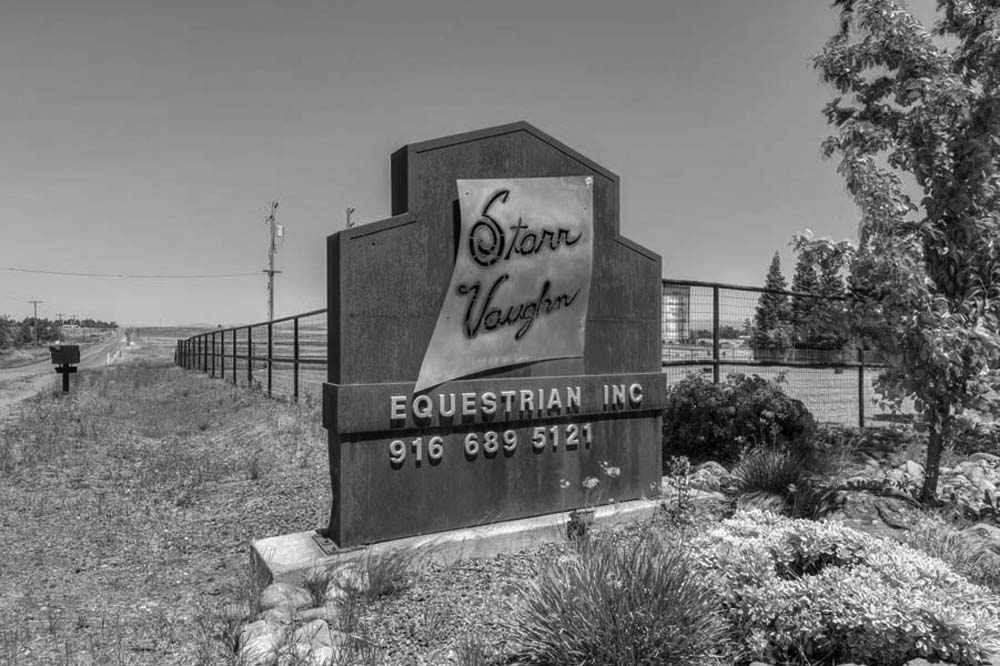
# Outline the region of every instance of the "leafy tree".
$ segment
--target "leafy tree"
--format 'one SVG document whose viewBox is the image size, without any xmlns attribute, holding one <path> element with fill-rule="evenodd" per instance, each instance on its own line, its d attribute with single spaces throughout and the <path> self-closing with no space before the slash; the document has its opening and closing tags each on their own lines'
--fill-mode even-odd
<svg viewBox="0 0 1000 666">
<path fill-rule="evenodd" d="M 886 352 L 891 366 L 878 385 L 884 397 L 897 402 L 911 396 L 930 433 L 921 499 L 928 502 L 935 496 L 942 448 L 951 439 L 954 417 L 966 408 L 990 409 L 987 396 L 996 379 L 991 371 L 1000 356 L 1000 260 L 1000 28 L 1000 5 L 994 0 L 938 0 L 939 20 L 933 34 L 895 0 L 834 0 L 841 12 L 840 27 L 813 61 L 823 79 L 841 94 L 824 107 L 827 120 L 837 131 L 823 143 L 823 155 L 839 157 L 838 169 L 860 210 L 859 245 L 850 257 L 850 328 L 860 339 Z M 921 192 L 917 204 L 907 192 Z M 833 244 L 816 242 L 830 250 Z"/>
<path fill-rule="evenodd" d="M 818 292 L 819 280 L 815 265 L 807 257 L 799 256 L 797 260 L 792 282 L 792 291 L 797 293 L 791 297 L 791 311 L 792 321 L 795 326 L 795 337 L 798 344 L 810 344 L 815 334 L 813 314 L 819 303 L 816 297 L 805 296 L 804 294 L 814 294 Z"/>
<path fill-rule="evenodd" d="M 789 346 L 791 341 L 791 333 L 789 325 L 790 313 L 787 294 L 774 292 L 786 291 L 787 285 L 785 279 L 781 272 L 779 254 L 775 251 L 765 281 L 764 289 L 771 290 L 762 293 L 758 301 L 754 321 L 755 325 L 753 337 L 754 347 L 758 350 L 764 350 L 776 355 Z"/>
</svg>

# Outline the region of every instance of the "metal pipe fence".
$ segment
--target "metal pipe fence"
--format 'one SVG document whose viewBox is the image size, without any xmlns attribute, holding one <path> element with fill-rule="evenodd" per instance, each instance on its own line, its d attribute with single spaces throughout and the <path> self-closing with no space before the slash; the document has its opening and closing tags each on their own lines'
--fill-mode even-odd
<svg viewBox="0 0 1000 666">
<path fill-rule="evenodd" d="M 853 348 L 822 329 L 822 309 L 837 303 L 842 298 L 711 282 L 662 280 L 662 369 L 671 385 L 694 373 L 720 383 L 728 374 L 752 374 L 778 381 L 787 394 L 802 401 L 818 420 L 864 427 L 869 420 L 889 418 L 890 412 L 876 403 L 873 386 L 883 367 L 875 354 Z M 258 389 L 270 396 L 319 400 L 327 369 L 327 325 L 325 308 L 276 320 L 207 332 L 177 342 L 176 362 L 184 368 L 199 370 L 237 385 Z M 786 300 L 780 340 L 757 331 L 755 314 L 765 294 L 777 301 Z"/>
<path fill-rule="evenodd" d="M 297 401 L 301 398 L 318 400 L 321 395 L 321 388 L 326 379 L 327 329 L 325 308 L 305 313 L 259 323 L 225 329 L 221 328 L 178 341 L 175 356 L 177 364 L 186 369 L 197 370 L 236 385 L 259 390 L 269 396 L 282 397 Z"/>
</svg>

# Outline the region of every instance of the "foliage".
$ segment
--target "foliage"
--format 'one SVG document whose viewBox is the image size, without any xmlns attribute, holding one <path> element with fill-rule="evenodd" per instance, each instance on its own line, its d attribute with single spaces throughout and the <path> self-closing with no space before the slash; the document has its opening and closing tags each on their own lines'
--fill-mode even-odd
<svg viewBox="0 0 1000 666">
<path fill-rule="evenodd" d="M 895 538 L 911 547 L 946 562 L 955 571 L 961 574 L 973 582 L 990 588 L 995 592 L 1000 592 L 1000 553 L 988 544 L 978 543 L 939 518 L 931 518 L 921 522 L 911 529 L 901 531 Z"/>
<path fill-rule="evenodd" d="M 785 279 L 781 272 L 779 254 L 775 252 L 766 277 L 764 288 L 768 290 L 761 294 L 755 311 L 753 341 L 755 349 L 768 351 L 775 355 L 790 346 L 792 333 L 790 326 L 790 310 L 787 296 L 780 292 L 785 290 L 787 286 Z"/>
<path fill-rule="evenodd" d="M 714 581 L 735 634 L 749 657 L 780 665 L 855 662 L 876 666 L 893 666 L 918 657 L 971 666 L 979 663 L 1000 646 L 1000 603 L 987 590 L 972 584 L 939 561 L 904 546 L 895 545 L 836 524 L 783 518 L 770 513 L 750 511 L 738 515 L 693 541 L 694 562 L 706 579 Z"/>
<path fill-rule="evenodd" d="M 825 116 L 838 132 L 823 143 L 825 156 L 839 155 L 838 169 L 861 212 L 858 248 L 851 253 L 849 323 L 854 336 L 888 354 L 891 366 L 878 384 L 882 394 L 897 402 L 909 395 L 929 428 L 929 442 L 922 498 L 929 501 L 936 491 L 942 446 L 949 441 L 954 417 L 968 407 L 989 408 L 987 397 L 995 379 L 993 371 L 1000 357 L 1000 245 L 996 243 L 1000 221 L 1000 9 L 990 0 L 939 0 L 939 19 L 933 35 L 894 0 L 835 0 L 841 11 L 840 28 L 813 60 L 824 81 L 834 87 L 839 95 L 825 107 Z M 919 191 L 922 197 L 915 204 L 908 191 Z M 812 241 L 831 249 L 832 244 Z"/>
<path fill-rule="evenodd" d="M 511 613 L 505 622 L 512 637 L 519 663 L 553 666 L 585 664 L 599 666 L 716 664 L 727 650 L 726 627 L 719 614 L 718 601 L 703 582 L 692 573 L 693 565 L 680 545 L 648 533 L 633 544 L 606 537 L 591 539 L 579 553 L 562 556 L 548 563 L 512 603 Z"/>
<path fill-rule="evenodd" d="M 684 455 L 696 460 L 714 459 L 725 462 L 735 462 L 743 451 L 764 445 L 790 449 L 798 455 L 806 455 L 816 423 L 803 403 L 786 395 L 777 383 L 758 377 L 735 374 L 717 385 L 696 375 L 690 375 L 669 389 L 663 421 L 663 459 L 668 460 L 671 456 Z"/>
<path fill-rule="evenodd" d="M 770 448 L 759 448 L 747 454 L 733 469 L 733 473 L 737 480 L 738 490 L 742 493 L 747 493 L 761 491 L 783 496 L 794 493 L 804 474 L 803 460 L 785 450 Z"/>
<path fill-rule="evenodd" d="M 841 274 L 845 267 L 844 244 L 828 245 L 810 243 L 811 235 L 804 234 L 795 241 L 797 257 L 796 269 L 792 289 L 796 294 L 792 296 L 792 311 L 797 345 L 812 349 L 842 349 L 847 342 L 847 338 L 839 331 L 843 317 L 844 282 Z M 815 297 L 802 296 L 803 293 L 816 294 Z"/>
<path fill-rule="evenodd" d="M 91 328 L 112 329 L 117 326 L 115 322 L 106 322 L 90 319 L 51 320 L 40 316 L 37 321 L 32 317 L 26 317 L 20 321 L 15 320 L 5 315 L 0 315 L 0 350 L 31 345 L 35 343 L 35 331 L 37 327 L 39 344 L 46 344 L 59 340 L 60 322 L 64 325 L 72 324 Z"/>
</svg>

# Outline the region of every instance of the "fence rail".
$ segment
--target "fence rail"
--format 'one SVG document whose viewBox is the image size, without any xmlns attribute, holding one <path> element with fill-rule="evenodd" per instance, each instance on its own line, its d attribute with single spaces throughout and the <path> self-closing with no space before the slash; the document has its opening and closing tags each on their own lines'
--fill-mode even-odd
<svg viewBox="0 0 1000 666">
<path fill-rule="evenodd" d="M 786 393 L 803 401 L 819 420 L 863 426 L 872 418 L 883 418 L 889 413 L 875 403 L 873 384 L 884 367 L 872 353 L 827 343 L 819 345 L 800 339 L 780 349 L 758 346 L 754 326 L 755 313 L 763 294 L 789 299 L 790 329 L 800 329 L 804 323 L 796 318 L 812 303 L 832 303 L 842 299 L 814 294 L 699 281 L 662 280 L 662 368 L 670 385 L 690 374 L 711 374 L 712 381 L 721 382 L 728 373 L 756 374 L 781 381 Z M 176 362 L 184 368 L 195 369 L 238 385 L 257 387 L 269 396 L 318 398 L 326 377 L 327 329 L 325 308 L 306 313 L 249 325 L 211 331 L 177 341 Z"/>
<path fill-rule="evenodd" d="M 177 342 L 174 362 L 187 369 L 198 370 L 241 386 L 258 388 L 270 396 L 286 397 L 296 401 L 303 395 L 315 397 L 326 378 L 327 348 L 325 308 L 304 313 L 254 324 L 210 331 Z"/>
</svg>

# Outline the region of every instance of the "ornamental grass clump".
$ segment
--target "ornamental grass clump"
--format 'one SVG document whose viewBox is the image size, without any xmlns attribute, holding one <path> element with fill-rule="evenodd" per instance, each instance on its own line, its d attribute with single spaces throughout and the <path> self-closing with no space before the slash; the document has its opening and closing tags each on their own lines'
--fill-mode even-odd
<svg viewBox="0 0 1000 666">
<path fill-rule="evenodd" d="M 786 496 L 793 492 L 803 475 L 803 460 L 787 451 L 767 448 L 752 451 L 739 462 L 733 470 L 733 474 L 737 482 L 737 487 L 740 493 L 763 492 Z"/>
<path fill-rule="evenodd" d="M 976 666 L 1000 648 L 1000 598 L 951 570 L 944 562 L 909 548 L 854 531 L 842 525 L 791 519 L 759 511 L 746 511 L 694 540 L 692 561 L 706 578 L 713 581 L 741 649 L 748 657 L 783 666 L 855 662 L 875 666 L 896 666 L 914 658 L 946 661 L 959 666 Z"/>
<path fill-rule="evenodd" d="M 716 664 L 729 653 L 726 626 L 720 615 L 717 598 L 705 583 L 694 574 L 686 551 L 677 543 L 664 541 L 649 533 L 635 542 L 614 541 L 607 537 L 590 539 L 584 548 L 550 562 L 514 601 L 506 624 L 511 637 L 516 663 L 554 666 L 586 664 L 591 666 L 686 665 Z"/>
</svg>

